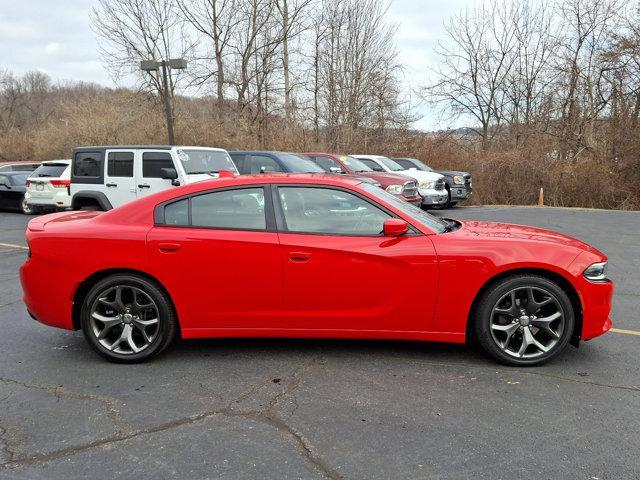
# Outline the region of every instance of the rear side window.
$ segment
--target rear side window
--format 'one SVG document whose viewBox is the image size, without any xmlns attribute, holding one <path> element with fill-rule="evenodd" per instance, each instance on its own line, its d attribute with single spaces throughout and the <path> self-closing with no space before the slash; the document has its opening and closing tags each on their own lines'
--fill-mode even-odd
<svg viewBox="0 0 640 480">
<path fill-rule="evenodd" d="M 134 152 L 110 152 L 108 155 L 108 162 L 107 173 L 109 177 L 133 177 L 133 172 Z"/>
<path fill-rule="evenodd" d="M 191 198 L 191 225 L 195 227 L 203 227 L 244 230 L 266 230 L 264 188 L 248 188 L 208 193 Z"/>
<path fill-rule="evenodd" d="M 166 225 L 177 226 L 189 226 L 189 199 L 187 198 L 172 203 L 165 206 L 164 213 L 164 220 Z"/>
<path fill-rule="evenodd" d="M 167 152 L 143 152 L 143 177 L 148 178 L 163 178 L 164 176 L 162 169 L 165 168 L 175 168 L 174 165 L 171 154 Z"/>
<path fill-rule="evenodd" d="M 77 177 L 100 177 L 100 156 L 98 153 L 90 152 L 82 152 L 76 154 L 73 170 L 73 175 Z"/>
<path fill-rule="evenodd" d="M 32 174 L 31 177 L 60 177 L 66 169 L 68 165 L 64 164 L 48 164 L 44 165 L 40 165 Z"/>
</svg>

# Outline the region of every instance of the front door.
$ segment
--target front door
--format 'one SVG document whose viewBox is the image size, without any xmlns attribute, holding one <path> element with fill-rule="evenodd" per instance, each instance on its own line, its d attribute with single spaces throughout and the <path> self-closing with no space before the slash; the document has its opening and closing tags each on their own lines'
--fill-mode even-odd
<svg viewBox="0 0 640 480">
<path fill-rule="evenodd" d="M 170 188 L 172 188 L 171 180 L 167 179 L 163 179 L 163 168 L 176 168 L 170 151 L 166 150 L 146 150 L 142 152 L 142 156 L 137 173 L 137 194 L 138 198 Z"/>
<path fill-rule="evenodd" d="M 137 198 L 137 186 L 134 165 L 135 152 L 131 150 L 107 150 L 105 155 L 106 157 L 106 164 L 104 188 L 104 192 L 107 197 L 114 208 L 134 200 Z"/>
<path fill-rule="evenodd" d="M 335 187 L 297 186 L 280 186 L 275 197 L 279 202 L 283 220 L 279 228 L 284 277 L 284 298 L 283 319 L 289 328 L 370 331 L 428 331 L 432 319 L 436 290 L 437 263 L 433 245 L 426 236 L 413 232 L 399 237 L 382 236 L 383 223 L 392 214 L 364 198 Z"/>
<path fill-rule="evenodd" d="M 183 334 L 190 336 L 206 336 L 206 330 L 214 329 L 281 328 L 282 290 L 282 269 L 278 237 L 272 219 L 271 202 L 266 203 L 263 186 L 250 187 L 215 190 L 185 198 L 160 207 L 162 212 L 156 212 L 156 224 L 147 237 L 148 255 L 153 273 L 167 287 L 179 308 L 179 315 Z"/>
</svg>

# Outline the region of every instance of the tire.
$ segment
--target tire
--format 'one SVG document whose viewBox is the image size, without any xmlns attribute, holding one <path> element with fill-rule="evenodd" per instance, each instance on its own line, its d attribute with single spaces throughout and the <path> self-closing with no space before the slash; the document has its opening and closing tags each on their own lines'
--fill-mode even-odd
<svg viewBox="0 0 640 480">
<path fill-rule="evenodd" d="M 23 195 L 21 200 L 20 203 L 20 209 L 23 214 L 28 215 L 32 215 L 36 212 L 34 208 L 29 206 L 27 203 L 25 196 Z"/>
<path fill-rule="evenodd" d="M 116 274 L 101 280 L 94 285 L 85 297 L 81 310 L 80 324 L 86 340 L 96 352 L 108 360 L 119 363 L 136 363 L 144 361 L 160 353 L 171 344 L 175 337 L 178 327 L 177 318 L 168 294 L 157 284 L 141 276 L 132 274 Z"/>
<path fill-rule="evenodd" d="M 566 348 L 574 329 L 575 315 L 572 304 L 566 292 L 557 284 L 546 277 L 524 274 L 505 278 L 492 285 L 483 295 L 476 310 L 473 327 L 474 339 L 486 354 L 501 363 L 512 366 L 536 366 L 545 363 L 558 355 Z"/>
<path fill-rule="evenodd" d="M 457 204 L 459 202 L 453 202 L 449 201 L 447 207 L 450 208 L 454 208 Z"/>
</svg>

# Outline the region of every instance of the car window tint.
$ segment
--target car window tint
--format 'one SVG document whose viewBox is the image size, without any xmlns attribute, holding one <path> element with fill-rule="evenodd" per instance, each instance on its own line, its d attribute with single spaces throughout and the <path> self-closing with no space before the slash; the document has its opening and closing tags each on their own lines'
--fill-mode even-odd
<svg viewBox="0 0 640 480">
<path fill-rule="evenodd" d="M 183 199 L 164 206 L 164 222 L 166 225 L 181 226 L 189 226 L 189 199 Z"/>
<path fill-rule="evenodd" d="M 270 157 L 261 155 L 251 155 L 251 167 L 250 174 L 256 174 L 266 172 L 281 172 L 283 171 L 277 161 Z"/>
<path fill-rule="evenodd" d="M 365 236 L 382 234 L 384 221 L 390 217 L 387 213 L 356 195 L 340 190 L 325 188 L 297 187 L 279 187 L 279 193 L 287 229 L 292 232 L 341 235 L 360 235 Z"/>
<path fill-rule="evenodd" d="M 67 168 L 69 166 L 65 164 L 43 164 L 38 167 L 31 175 L 33 177 L 60 177 Z M 96 176 L 94 175 L 82 175 L 85 176 Z"/>
<path fill-rule="evenodd" d="M 191 205 L 192 227 L 206 227 L 245 230 L 266 230 L 264 191 L 262 188 L 248 188 L 213 192 L 196 196 L 191 199 Z"/>
<path fill-rule="evenodd" d="M 101 177 L 100 167 L 101 165 L 100 160 L 101 158 L 99 153 L 95 152 L 80 152 L 76 154 L 73 169 L 73 175 L 80 177 Z"/>
<path fill-rule="evenodd" d="M 359 158 L 360 161 L 373 170 L 381 172 L 385 171 L 383 167 L 381 167 L 378 163 L 374 161 L 369 159 Z"/>
<path fill-rule="evenodd" d="M 134 152 L 110 152 L 108 156 L 108 162 L 107 173 L 109 177 L 133 177 L 133 172 Z"/>
<path fill-rule="evenodd" d="M 175 168 L 173 162 L 171 154 L 167 152 L 143 152 L 143 177 L 148 178 L 163 178 L 164 176 L 162 169 L 165 168 Z"/>
</svg>

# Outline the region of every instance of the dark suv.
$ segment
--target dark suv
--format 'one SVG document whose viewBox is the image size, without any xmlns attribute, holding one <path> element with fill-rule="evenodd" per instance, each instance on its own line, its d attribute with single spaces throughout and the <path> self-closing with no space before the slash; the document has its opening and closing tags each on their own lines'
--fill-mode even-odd
<svg viewBox="0 0 640 480">
<path fill-rule="evenodd" d="M 453 207 L 460 201 L 467 200 L 472 193 L 472 183 L 471 174 L 467 172 L 457 171 L 446 171 L 434 170 L 419 160 L 411 158 L 393 158 L 393 160 L 402 166 L 407 169 L 413 169 L 438 173 L 445 177 L 446 186 L 449 196 L 448 201 L 445 207 Z"/>
</svg>

